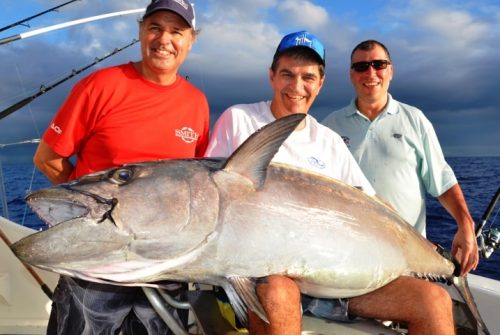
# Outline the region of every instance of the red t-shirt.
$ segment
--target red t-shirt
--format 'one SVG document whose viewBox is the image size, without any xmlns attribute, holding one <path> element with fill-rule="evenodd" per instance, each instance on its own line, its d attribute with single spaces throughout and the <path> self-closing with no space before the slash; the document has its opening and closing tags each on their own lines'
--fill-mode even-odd
<svg viewBox="0 0 500 335">
<path fill-rule="evenodd" d="M 44 134 L 43 139 L 58 155 L 65 157 L 77 155 L 76 166 L 70 178 L 77 178 L 85 174 L 121 165 L 127 163 L 151 160 L 202 157 L 208 143 L 209 121 L 209 109 L 205 94 L 178 75 L 175 84 L 167 86 L 158 85 L 146 80 L 135 70 L 131 62 L 123 65 L 98 70 L 77 83 Z"/>
</svg>

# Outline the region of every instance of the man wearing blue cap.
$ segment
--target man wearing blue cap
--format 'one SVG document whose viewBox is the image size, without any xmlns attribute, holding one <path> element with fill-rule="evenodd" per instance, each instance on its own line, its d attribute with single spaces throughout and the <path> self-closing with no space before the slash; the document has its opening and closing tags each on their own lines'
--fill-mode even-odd
<svg viewBox="0 0 500 335">
<path fill-rule="evenodd" d="M 274 94 L 272 100 L 249 104 L 236 105 L 229 108 L 221 115 L 214 127 L 205 156 L 213 157 L 227 157 L 254 132 L 263 126 L 279 118 L 296 113 L 307 113 L 321 90 L 325 77 L 325 49 L 319 39 L 307 31 L 299 31 L 285 36 L 277 48 L 269 73 L 269 78 Z M 308 115 L 280 148 L 273 161 L 292 165 L 332 177 L 361 188 L 369 195 L 376 194 L 366 179 L 342 140 L 337 134 L 318 123 L 312 116 Z M 251 334 L 295 334 L 301 327 L 300 293 L 295 283 L 289 278 L 282 276 L 271 276 L 261 280 L 257 285 L 256 291 L 269 319 L 270 324 L 263 323 L 254 312 L 249 312 L 249 329 Z"/>
<path fill-rule="evenodd" d="M 227 109 L 216 122 L 205 155 L 213 157 L 229 157 L 231 153 L 253 133 L 260 128 L 276 119 L 295 113 L 307 113 L 320 91 L 325 77 L 325 51 L 321 42 L 313 35 L 305 31 L 301 31 L 284 36 L 278 47 L 269 72 L 269 79 L 274 92 L 273 100 L 250 104 L 235 105 Z M 364 176 L 340 137 L 335 133 L 318 123 L 312 116 L 308 115 L 284 143 L 272 161 L 290 164 L 338 179 L 355 186 L 362 187 L 369 195 L 375 195 L 373 189 Z"/>
<path fill-rule="evenodd" d="M 341 321 L 350 321 L 351 314 L 373 318 L 408 322 L 412 334 L 445 334 L 439 324 L 445 327 L 454 326 L 451 310 L 451 300 L 445 290 L 434 284 L 414 278 L 399 278 L 380 289 L 368 294 L 347 300 L 331 299 L 316 299 L 301 295 L 294 281 L 284 276 L 273 275 L 259 280 L 256 286 L 257 296 L 268 317 L 269 323 L 264 322 L 253 312 L 249 311 L 249 330 L 251 334 L 296 335 L 301 334 L 301 298 L 305 312 L 310 312 L 315 315 Z M 276 119 L 295 113 L 307 113 L 321 89 L 325 79 L 325 52 L 323 44 L 313 35 L 306 31 L 300 31 L 284 36 L 277 49 L 269 73 L 269 78 L 274 94 L 271 101 L 264 101 L 252 104 L 241 104 L 230 107 L 218 119 L 213 129 L 205 156 L 213 157 L 227 157 L 256 130 Z M 375 191 L 365 177 L 345 144 L 339 135 L 318 123 L 312 116 L 308 115 L 280 148 L 273 161 L 292 165 L 326 175 L 362 189 L 371 196 L 375 195 Z"/>
</svg>

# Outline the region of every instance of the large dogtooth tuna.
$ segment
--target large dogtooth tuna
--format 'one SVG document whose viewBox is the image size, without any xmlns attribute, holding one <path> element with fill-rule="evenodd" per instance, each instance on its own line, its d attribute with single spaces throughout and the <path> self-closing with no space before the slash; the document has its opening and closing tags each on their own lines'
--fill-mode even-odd
<svg viewBox="0 0 500 335">
<path fill-rule="evenodd" d="M 295 280 L 303 293 L 316 297 L 333 298 L 358 296 L 379 288 L 401 276 L 413 276 L 434 280 L 449 280 L 456 284 L 483 332 L 488 334 L 463 277 L 454 277 L 454 264 L 437 252 L 431 244 L 387 206 L 357 189 L 333 179 L 285 165 L 269 163 L 282 143 L 301 121 L 305 115 L 295 114 L 275 121 L 255 133 L 226 160 L 208 159 L 169 160 L 132 164 L 92 174 L 62 185 L 34 192 L 26 198 L 30 206 L 52 227 L 23 239 L 12 246 L 19 259 L 35 266 L 82 279 L 128 285 L 150 285 L 163 280 L 205 283 L 224 287 L 239 318 L 245 320 L 247 307 L 266 318 L 255 294 L 255 278 L 281 273 Z"/>
</svg>

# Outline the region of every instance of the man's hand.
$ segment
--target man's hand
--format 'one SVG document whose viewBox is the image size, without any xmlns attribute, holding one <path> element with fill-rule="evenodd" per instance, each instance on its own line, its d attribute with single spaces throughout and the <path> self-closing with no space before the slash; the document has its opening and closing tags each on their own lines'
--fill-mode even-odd
<svg viewBox="0 0 500 335">
<path fill-rule="evenodd" d="M 456 221 L 458 228 L 457 232 L 454 237 L 452 245 L 451 254 L 458 260 L 461 265 L 461 276 L 465 275 L 471 271 L 476 269 L 479 259 L 477 241 L 475 235 L 475 224 L 470 214 L 464 197 L 461 189 L 458 183 L 437 198 L 443 206 Z"/>
<path fill-rule="evenodd" d="M 471 271 L 476 269 L 479 261 L 478 247 L 476 238 L 474 232 L 469 230 L 467 231 L 460 226 L 454 237 L 451 250 L 452 255 L 458 260 L 461 265 L 461 276 L 465 275 Z"/>
</svg>

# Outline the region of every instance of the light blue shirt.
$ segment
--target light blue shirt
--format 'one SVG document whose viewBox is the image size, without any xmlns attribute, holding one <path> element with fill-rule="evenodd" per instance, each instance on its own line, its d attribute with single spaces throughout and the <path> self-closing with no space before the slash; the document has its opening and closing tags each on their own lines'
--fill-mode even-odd
<svg viewBox="0 0 500 335">
<path fill-rule="evenodd" d="M 426 217 L 425 198 L 426 191 L 436 197 L 441 195 L 458 182 L 451 168 L 446 162 L 434 129 L 430 122 L 419 109 L 396 101 L 389 95 L 388 103 L 385 109 L 372 121 L 358 111 L 354 99 L 349 106 L 330 114 L 322 123 L 342 136 L 342 137 L 367 178 L 376 191 L 377 195 L 394 207 L 405 220 L 411 224 L 425 236 L 425 221 Z"/>
</svg>

